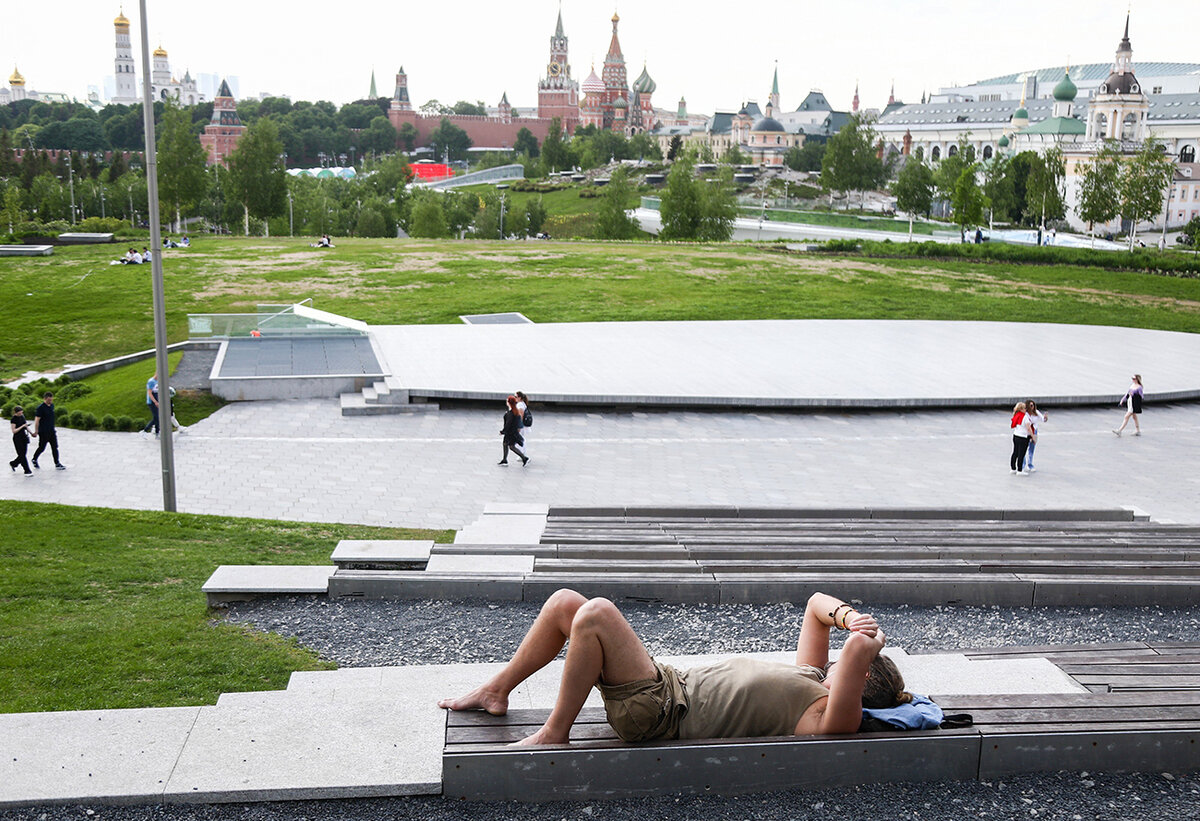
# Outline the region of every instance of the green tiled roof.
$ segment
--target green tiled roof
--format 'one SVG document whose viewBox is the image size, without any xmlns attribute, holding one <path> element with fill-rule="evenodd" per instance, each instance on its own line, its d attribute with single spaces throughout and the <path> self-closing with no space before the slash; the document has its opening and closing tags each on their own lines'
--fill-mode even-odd
<svg viewBox="0 0 1200 821">
<path fill-rule="evenodd" d="M 1078 135 L 1086 133 L 1086 126 L 1082 121 L 1067 117 L 1050 117 L 1022 130 L 1020 134 L 1047 134 Z"/>
</svg>

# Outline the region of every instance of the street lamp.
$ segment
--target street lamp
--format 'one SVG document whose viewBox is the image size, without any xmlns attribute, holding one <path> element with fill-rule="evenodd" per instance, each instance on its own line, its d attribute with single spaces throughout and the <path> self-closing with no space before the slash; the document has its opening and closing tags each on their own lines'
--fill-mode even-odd
<svg viewBox="0 0 1200 821">
<path fill-rule="evenodd" d="M 289 188 L 287 195 L 289 204 L 289 236 L 294 236 L 293 211 L 293 200 L 292 193 Z"/>
<path fill-rule="evenodd" d="M 505 196 L 503 192 L 500 197 L 500 239 L 503 240 L 505 236 L 504 231 L 505 201 Z"/>
<path fill-rule="evenodd" d="M 71 224 L 76 225 L 76 211 L 73 184 L 73 175 L 72 158 L 69 152 L 67 158 L 69 181 L 71 212 Z"/>
</svg>

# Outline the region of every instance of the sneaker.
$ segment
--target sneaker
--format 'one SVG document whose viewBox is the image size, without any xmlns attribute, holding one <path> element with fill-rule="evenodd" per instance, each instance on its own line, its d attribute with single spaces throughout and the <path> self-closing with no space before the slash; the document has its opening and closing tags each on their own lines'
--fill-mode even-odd
<svg viewBox="0 0 1200 821">
<path fill-rule="evenodd" d="M 508 466 L 508 464 L 509 464 L 507 460 L 503 460 L 498 463 L 498 465 L 504 466 Z"/>
<path fill-rule="evenodd" d="M 32 471 L 27 471 L 23 474 L 27 477 L 30 477 L 34 475 Z"/>
<path fill-rule="evenodd" d="M 1025 473 L 1021 471 L 1017 471 L 1017 476 L 1022 477 L 1029 475 Z"/>
<path fill-rule="evenodd" d="M 1136 436 L 1140 436 L 1141 435 L 1140 430 L 1138 430 L 1132 435 Z"/>
<path fill-rule="evenodd" d="M 530 458 L 526 457 L 522 457 L 522 467 L 526 466 L 529 462 Z"/>
<path fill-rule="evenodd" d="M 1117 436 L 1119 437 L 1121 436 L 1121 432 L 1119 430 L 1113 429 L 1111 432 Z"/>
<path fill-rule="evenodd" d="M 65 465 L 60 464 L 56 464 L 55 466 L 56 470 L 61 470 L 59 471 L 65 470 L 67 469 Z"/>
<path fill-rule="evenodd" d="M 1016 469 L 1010 469 L 1010 473 L 1012 474 L 1016 474 L 1017 473 Z"/>
<path fill-rule="evenodd" d="M 10 462 L 10 467 L 13 472 L 15 472 L 17 467 L 15 464 L 11 464 Z"/>
<path fill-rule="evenodd" d="M 1030 473 L 1034 472 L 1036 469 L 1034 466 L 1031 465 L 1027 466 L 1026 471 Z"/>
<path fill-rule="evenodd" d="M 38 469 L 40 469 L 40 467 L 37 460 L 33 459 L 31 465 L 32 463 L 33 468 Z"/>
</svg>

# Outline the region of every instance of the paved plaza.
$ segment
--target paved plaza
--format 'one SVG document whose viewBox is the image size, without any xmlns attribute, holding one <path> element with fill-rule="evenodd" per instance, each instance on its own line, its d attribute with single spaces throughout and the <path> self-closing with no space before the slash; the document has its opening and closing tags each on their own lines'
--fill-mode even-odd
<svg viewBox="0 0 1200 821">
<path fill-rule="evenodd" d="M 1134 372 L 1153 371 L 1152 390 L 1160 399 L 1200 399 L 1200 335 L 1122 327 L 907 320 L 759 320 L 755 321 L 615 322 L 528 324 L 375 326 L 370 329 L 388 367 L 399 383 L 416 395 L 474 399 L 499 399 L 518 387 L 536 399 L 589 405 L 620 404 L 713 407 L 919 407 L 928 408 L 998 406 L 1032 395 L 1047 405 L 1116 401 Z"/>
<path fill-rule="evenodd" d="M 1012 476 L 1007 465 L 1011 443 L 1006 410 L 962 410 L 845 413 L 655 412 L 573 412 L 536 408 L 535 426 L 529 431 L 530 466 L 499 467 L 501 409 L 446 409 L 430 413 L 374 417 L 341 417 L 336 400 L 234 403 L 192 427 L 175 441 L 180 511 L 297 520 L 458 529 L 475 520 L 490 502 L 537 502 L 561 505 L 688 504 L 883 506 L 1096 507 L 1134 505 L 1161 521 L 1200 522 L 1200 404 L 1148 405 L 1143 416 L 1144 435 L 1116 437 L 1108 430 L 1121 422 L 1119 407 L 1058 409 L 1049 404 L 1032 476 Z M 162 509 L 158 442 L 138 434 L 64 430 L 59 434 L 67 472 L 42 469 L 30 480 L 13 473 L 0 483 L 0 497 L 78 505 Z"/>
</svg>

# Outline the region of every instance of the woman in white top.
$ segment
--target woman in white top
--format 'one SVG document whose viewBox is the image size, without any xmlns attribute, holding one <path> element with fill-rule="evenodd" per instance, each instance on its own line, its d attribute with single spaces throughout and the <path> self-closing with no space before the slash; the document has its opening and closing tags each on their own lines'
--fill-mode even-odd
<svg viewBox="0 0 1200 821">
<path fill-rule="evenodd" d="M 1037 442 L 1036 438 L 1041 424 L 1048 421 L 1048 415 L 1038 409 L 1036 402 L 1033 400 L 1026 400 L 1026 409 L 1027 419 L 1029 420 L 1032 437 L 1029 442 L 1026 460 L 1026 471 L 1031 472 L 1035 471 L 1034 462 L 1034 454 Z"/>
</svg>

